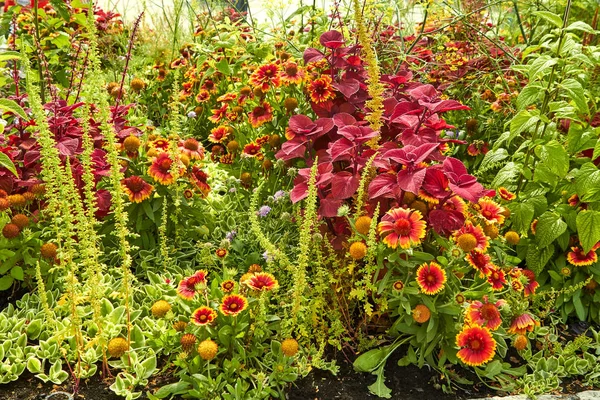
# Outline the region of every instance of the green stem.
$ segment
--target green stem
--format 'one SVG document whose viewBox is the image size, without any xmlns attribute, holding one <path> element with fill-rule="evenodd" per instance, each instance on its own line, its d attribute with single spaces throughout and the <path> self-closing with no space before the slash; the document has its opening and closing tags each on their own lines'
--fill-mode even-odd
<svg viewBox="0 0 600 400">
<path fill-rule="evenodd" d="M 42 104 L 45 104 L 45 95 L 44 76 L 42 62 L 40 53 L 37 55 L 38 61 L 38 66 L 40 85 L 40 95 Z M 39 27 L 38 6 L 38 0 L 34 0 L 34 11 L 33 9 L 34 16 L 35 38 L 41 49 L 40 37 L 39 33 L 40 31 Z"/>
</svg>

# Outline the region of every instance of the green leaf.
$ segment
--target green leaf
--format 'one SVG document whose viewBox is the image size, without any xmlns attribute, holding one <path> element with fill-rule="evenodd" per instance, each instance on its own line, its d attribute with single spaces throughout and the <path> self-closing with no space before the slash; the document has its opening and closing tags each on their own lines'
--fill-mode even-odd
<svg viewBox="0 0 600 400">
<path fill-rule="evenodd" d="M 377 377 L 377 381 L 368 387 L 369 391 L 375 395 L 384 398 L 391 398 L 392 391 L 385 385 L 384 366 L 383 364 L 376 373 Z"/>
<path fill-rule="evenodd" d="M 600 140 L 598 140 L 595 145 L 594 148 L 592 159 L 593 160 L 594 160 L 599 157 L 600 157 Z"/>
<path fill-rule="evenodd" d="M 0 109 L 5 110 L 2 112 L 11 112 L 15 114 L 20 116 L 20 117 L 25 120 L 29 120 L 25 112 L 15 101 L 7 99 L 0 99 Z"/>
<path fill-rule="evenodd" d="M 567 223 L 562 220 L 561 216 L 549 211 L 541 215 L 537 222 L 536 235 L 537 242 L 540 248 L 543 248 L 549 245 L 567 230 Z"/>
<path fill-rule="evenodd" d="M 523 233 L 528 231 L 534 216 L 534 206 L 531 204 L 518 202 L 509 204 L 508 208 L 510 209 L 511 213 L 510 221 L 512 221 L 512 226 L 515 231 Z"/>
<path fill-rule="evenodd" d="M 154 394 L 157 398 L 162 399 L 170 395 L 174 395 L 183 394 L 188 392 L 190 388 L 190 384 L 187 382 L 179 382 L 169 384 L 162 387 Z"/>
<path fill-rule="evenodd" d="M 589 113 L 589 110 L 584 90 L 580 82 L 572 78 L 568 78 L 563 81 L 560 85 L 567 93 L 566 97 L 572 100 L 575 104 L 580 113 L 585 114 Z"/>
<path fill-rule="evenodd" d="M 378 348 L 376 349 L 372 349 L 361 355 L 354 361 L 353 365 L 355 370 L 361 372 L 370 372 L 376 369 L 379 365 L 386 357 L 388 353 L 385 348 Z"/>
<path fill-rule="evenodd" d="M 34 374 L 36 374 L 42 371 L 42 366 L 41 362 L 38 358 L 34 357 L 30 357 L 27 362 L 27 367 L 28 371 Z"/>
<path fill-rule="evenodd" d="M 229 64 L 227 59 L 226 58 L 222 58 L 215 66 L 219 72 L 220 72 L 226 76 L 232 75 L 231 74 L 231 72 Z"/>
<path fill-rule="evenodd" d="M 529 68 L 528 73 L 530 81 L 534 81 L 539 78 L 545 75 L 550 73 L 551 67 L 557 64 L 557 60 L 546 55 L 544 55 L 537 58 L 528 66 Z"/>
<path fill-rule="evenodd" d="M 600 211 L 584 210 L 577 215 L 576 222 L 579 239 L 585 253 L 586 252 L 590 251 L 593 246 L 600 241 Z"/>
<path fill-rule="evenodd" d="M 533 13 L 535 14 L 534 15 L 538 16 L 554 25 L 554 26 L 558 28 L 562 28 L 563 24 L 563 20 L 562 19 L 559 15 L 546 11 L 537 11 Z"/>
<path fill-rule="evenodd" d="M 548 246 L 544 248 L 540 248 L 533 243 L 532 243 L 527 247 L 526 263 L 529 269 L 530 269 L 537 275 L 541 272 L 554 253 L 554 246 Z"/>
<path fill-rule="evenodd" d="M 510 144 L 512 140 L 518 136 L 522 133 L 529 130 L 535 126 L 539 120 L 539 116 L 534 115 L 530 111 L 526 110 L 522 110 L 514 116 L 510 123 L 510 135 L 507 140 L 507 143 Z"/>
<path fill-rule="evenodd" d="M 22 267 L 18 266 L 14 266 L 11 270 L 10 273 L 13 278 L 17 280 L 22 281 L 24 280 L 24 273 Z"/>
<path fill-rule="evenodd" d="M 598 31 L 594 30 L 591 26 L 586 23 L 582 21 L 575 21 L 565 28 L 566 31 L 581 31 L 594 34 L 594 33 L 598 33 Z"/>
<path fill-rule="evenodd" d="M 565 177 L 569 170 L 569 156 L 566 150 L 562 144 L 555 140 L 552 140 L 544 145 L 536 147 L 536 154 L 547 169 L 561 178 Z"/>
<path fill-rule="evenodd" d="M 0 62 L 10 60 L 19 60 L 21 59 L 21 55 L 19 52 L 13 51 L 4 51 L 0 53 Z"/>
<path fill-rule="evenodd" d="M 536 83 L 533 83 L 526 86 L 519 94 L 517 98 L 517 103 L 518 109 L 523 109 L 539 100 L 542 94 L 545 89 L 541 85 Z"/>
<path fill-rule="evenodd" d="M 9 289 L 12 285 L 14 281 L 14 278 L 11 276 L 7 275 L 0 278 L 0 291 L 3 291 Z"/>
<path fill-rule="evenodd" d="M 0 168 L 5 168 L 11 172 L 15 177 L 19 178 L 19 176 L 15 167 L 15 166 L 9 157 L 4 153 L 0 152 Z"/>
</svg>

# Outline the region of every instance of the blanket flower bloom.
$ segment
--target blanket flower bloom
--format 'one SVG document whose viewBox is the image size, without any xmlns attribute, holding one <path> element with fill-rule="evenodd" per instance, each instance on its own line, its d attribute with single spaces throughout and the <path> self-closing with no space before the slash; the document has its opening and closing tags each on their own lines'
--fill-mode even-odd
<svg viewBox="0 0 600 400">
<path fill-rule="evenodd" d="M 426 263 L 420 266 L 417 271 L 417 282 L 422 292 L 428 295 L 433 295 L 438 293 L 443 290 L 445 284 L 447 279 L 444 269 L 438 264 L 434 262 Z"/>
<path fill-rule="evenodd" d="M 395 249 L 399 244 L 402 249 L 407 249 L 413 246 L 420 244 L 425 235 L 426 222 L 422 218 L 422 214 L 418 211 L 409 209 L 395 208 L 386 213 L 379 224 L 378 229 L 380 235 L 386 235 L 383 241 L 388 247 Z"/>
<path fill-rule="evenodd" d="M 470 366 L 480 366 L 492 360 L 495 354 L 496 344 L 489 329 L 487 328 L 474 325 L 470 326 L 466 325 L 456 338 L 456 345 L 461 348 L 456 355 L 461 361 Z"/>
</svg>

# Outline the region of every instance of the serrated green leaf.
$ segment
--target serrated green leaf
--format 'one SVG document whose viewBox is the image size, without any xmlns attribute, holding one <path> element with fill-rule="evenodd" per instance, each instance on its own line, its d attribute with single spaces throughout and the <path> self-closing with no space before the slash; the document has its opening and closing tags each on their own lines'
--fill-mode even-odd
<svg viewBox="0 0 600 400">
<path fill-rule="evenodd" d="M 534 12 L 535 15 L 540 17 L 549 22 L 553 25 L 558 28 L 562 28 L 563 24 L 563 20 L 562 19 L 559 15 L 552 13 L 548 11 L 538 11 Z"/>
<path fill-rule="evenodd" d="M 590 25 L 582 21 L 575 21 L 565 28 L 566 31 L 581 31 L 594 34 L 594 33 L 598 33 L 598 31 L 594 30 Z"/>
<path fill-rule="evenodd" d="M 510 144 L 512 140 L 518 136 L 522 133 L 528 131 L 535 126 L 540 119 L 538 115 L 533 114 L 527 110 L 522 110 L 516 114 L 510 122 L 510 135 L 507 140 L 507 143 Z"/>
<path fill-rule="evenodd" d="M 517 103 L 518 109 L 523 109 L 539 100 L 543 93 L 544 89 L 541 85 L 537 84 L 529 84 L 520 92 L 517 98 Z"/>
<path fill-rule="evenodd" d="M 368 387 L 369 391 L 375 395 L 384 398 L 391 398 L 392 391 L 385 385 L 384 368 L 384 364 L 379 369 L 376 374 L 377 378 L 376 382 L 369 386 Z"/>
<path fill-rule="evenodd" d="M 20 60 L 22 55 L 18 52 L 14 51 L 4 51 L 0 53 L 0 62 L 4 61 L 13 60 Z"/>
<path fill-rule="evenodd" d="M 541 215 L 538 220 L 536 231 L 536 236 L 537 242 L 540 248 L 548 246 L 556 239 L 566 231 L 567 227 L 567 223 L 562 220 L 561 216 L 549 211 Z"/>
<path fill-rule="evenodd" d="M 8 111 L 13 113 L 19 116 L 24 120 L 28 120 L 28 118 L 25 112 L 22 107 L 19 106 L 15 101 L 7 99 L 0 99 L 0 109 L 3 110 L 3 113 Z"/>
<path fill-rule="evenodd" d="M 600 212 L 592 210 L 584 210 L 577 215 L 576 222 L 579 239 L 585 253 L 587 253 L 596 243 L 600 242 Z"/>
<path fill-rule="evenodd" d="M 552 140 L 544 145 L 536 147 L 536 153 L 545 167 L 551 172 L 561 178 L 565 177 L 569 170 L 569 156 L 566 150 L 562 144 L 555 140 Z"/>
<path fill-rule="evenodd" d="M 581 83 L 574 79 L 569 78 L 560 83 L 560 87 L 566 91 L 568 95 L 567 97 L 572 100 L 575 104 L 580 113 L 585 114 L 589 113 L 589 109 L 585 95 L 585 93 Z"/>
<path fill-rule="evenodd" d="M 546 55 L 543 55 L 533 60 L 529 66 L 528 70 L 529 80 L 533 82 L 537 79 L 542 77 L 550 73 L 551 67 L 557 64 L 557 60 Z"/>
<path fill-rule="evenodd" d="M 540 248 L 531 242 L 527 249 L 526 262 L 529 269 L 530 269 L 537 275 L 541 272 L 554 253 L 554 246 L 548 246 L 544 248 Z"/>
<path fill-rule="evenodd" d="M 533 205 L 522 202 L 508 204 L 508 208 L 510 209 L 511 213 L 510 221 L 512 222 L 512 228 L 516 231 L 521 233 L 529 231 L 529 227 L 534 217 L 534 212 L 535 210 Z"/>
</svg>

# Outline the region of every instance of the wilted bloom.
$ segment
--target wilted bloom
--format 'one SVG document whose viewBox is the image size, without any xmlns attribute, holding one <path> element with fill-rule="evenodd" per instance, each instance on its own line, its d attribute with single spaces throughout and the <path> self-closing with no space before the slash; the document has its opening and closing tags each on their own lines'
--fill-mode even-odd
<svg viewBox="0 0 600 400">
<path fill-rule="evenodd" d="M 139 203 L 149 198 L 153 191 L 154 187 L 138 176 L 132 176 L 121 181 L 124 191 L 128 194 L 130 202 Z"/>
<path fill-rule="evenodd" d="M 201 306 L 192 313 L 191 322 L 197 325 L 202 326 L 207 325 L 213 322 L 217 317 L 216 311 L 209 307 L 205 306 Z"/>
<path fill-rule="evenodd" d="M 418 269 L 416 275 L 417 282 L 423 294 L 432 295 L 439 293 L 443 289 L 447 279 L 444 269 L 438 264 L 434 262 L 430 262 L 421 265 Z"/>
<path fill-rule="evenodd" d="M 220 307 L 221 312 L 225 315 L 236 316 L 241 312 L 247 308 L 248 303 L 246 298 L 242 295 L 230 294 L 232 295 L 227 295 L 222 299 L 222 303 Z"/>
<path fill-rule="evenodd" d="M 457 353 L 457 357 L 466 364 L 472 366 L 479 366 L 488 362 L 495 356 L 496 344 L 489 329 L 484 327 L 467 325 L 463 329 L 457 336 L 456 341 L 456 345 L 461 348 Z"/>
<path fill-rule="evenodd" d="M 173 162 L 168 153 L 160 153 L 154 160 L 150 166 L 148 170 L 148 174 L 158 182 L 163 185 L 169 185 L 174 182 L 174 178 L 171 172 L 171 167 Z"/>
<path fill-rule="evenodd" d="M 500 307 L 507 303 L 503 300 L 499 300 L 494 303 L 488 302 L 487 296 L 483 297 L 484 302 L 478 301 L 474 301 L 469 307 L 467 311 L 467 320 L 480 326 L 489 328 L 491 330 L 495 330 L 500 326 L 502 322 L 499 310 Z"/>
<path fill-rule="evenodd" d="M 529 331 L 530 333 L 536 327 L 534 326 L 539 326 L 539 322 L 534 319 L 532 315 L 528 313 L 525 313 L 520 315 L 513 318 L 510 328 L 508 329 L 508 333 L 515 334 L 524 334 Z"/>
<path fill-rule="evenodd" d="M 178 295 L 183 298 L 187 300 L 191 300 L 198 293 L 206 288 L 207 280 L 207 271 L 203 270 L 198 270 L 195 274 L 180 281 L 177 290 Z"/>
<path fill-rule="evenodd" d="M 379 235 L 386 235 L 382 241 L 394 250 L 399 244 L 402 249 L 407 249 L 412 246 L 419 245 L 421 241 L 425 236 L 425 231 L 426 223 L 422 219 L 422 214 L 418 211 L 407 209 L 395 208 L 388 211 L 384 216 L 378 226 Z"/>
<path fill-rule="evenodd" d="M 270 213 L 271 209 L 269 206 L 265 205 L 259 208 L 258 215 L 261 217 L 265 217 Z"/>
<path fill-rule="evenodd" d="M 249 278 L 244 282 L 247 286 L 254 290 L 259 291 L 269 291 L 274 289 L 278 287 L 278 282 L 272 274 L 264 272 L 256 272 Z"/>
</svg>

